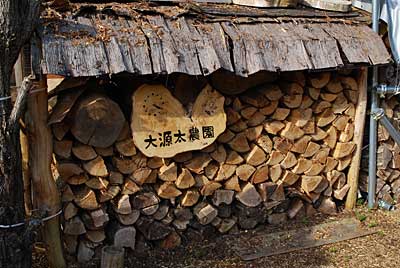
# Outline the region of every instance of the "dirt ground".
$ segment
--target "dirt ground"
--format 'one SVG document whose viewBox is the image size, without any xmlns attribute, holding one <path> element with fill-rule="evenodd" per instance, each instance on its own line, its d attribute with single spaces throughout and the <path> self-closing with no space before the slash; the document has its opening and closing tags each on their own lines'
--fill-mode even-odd
<svg viewBox="0 0 400 268">
<path fill-rule="evenodd" d="M 130 268 L 178 268 L 182 267 L 210 268 L 214 267 L 225 268 L 277 267 L 281 268 L 288 267 L 322 267 L 326 268 L 335 267 L 349 267 L 353 268 L 364 267 L 400 267 L 400 210 L 393 211 L 371 210 L 362 207 L 357 209 L 355 213 L 342 213 L 335 217 L 328 217 L 317 216 L 311 220 L 302 218 L 296 221 L 291 221 L 279 227 L 265 226 L 252 231 L 229 235 L 211 237 L 207 240 L 203 240 L 198 237 L 183 238 L 182 246 L 174 250 L 167 251 L 157 248 L 149 248 L 139 254 L 129 253 L 124 266 Z M 376 230 L 375 234 L 338 243 L 265 258 L 261 258 L 253 261 L 242 261 L 235 253 L 231 245 L 261 232 L 273 232 L 294 229 L 342 218 L 343 217 L 353 217 L 359 220 L 364 228 Z M 43 250 L 36 249 L 34 256 L 35 268 L 46 267 L 46 262 Z M 88 268 L 99 267 L 99 262 L 95 261 L 89 265 L 79 266 L 73 260 L 69 259 L 69 267 L 79 268 L 83 267 Z"/>
</svg>

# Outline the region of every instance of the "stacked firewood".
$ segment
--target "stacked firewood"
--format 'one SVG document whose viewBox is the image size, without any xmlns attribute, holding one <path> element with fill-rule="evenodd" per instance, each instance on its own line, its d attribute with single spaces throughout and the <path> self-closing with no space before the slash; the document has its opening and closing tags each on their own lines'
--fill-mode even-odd
<svg viewBox="0 0 400 268">
<path fill-rule="evenodd" d="M 303 73 L 283 74 L 275 82 L 257 86 L 237 95 L 225 96 L 226 130 L 218 137 L 216 142 L 201 150 L 181 153 L 171 158 L 147 158 L 134 144 L 130 128 L 118 104 L 104 94 L 80 90 L 71 90 L 58 98 L 51 120 L 54 137 L 54 148 L 59 176 L 62 180 L 62 195 L 64 218 L 63 228 L 65 245 L 68 252 L 77 255 L 79 261 L 86 261 L 92 258 L 96 250 L 106 243 L 112 243 L 135 250 L 135 237 L 144 237 L 146 241 L 155 241 L 167 249 L 180 244 L 181 235 L 189 228 L 199 230 L 206 226 L 211 226 L 221 234 L 240 229 L 252 229 L 258 224 L 267 222 L 275 224 L 291 218 L 310 216 L 317 210 L 327 214 L 337 213 L 337 201 L 344 200 L 349 189 L 346 173 L 356 146 L 353 142 L 354 120 L 358 94 L 358 84 L 351 72 L 341 73 L 322 72 L 307 75 Z M 93 126 L 93 120 L 100 122 Z"/>
</svg>

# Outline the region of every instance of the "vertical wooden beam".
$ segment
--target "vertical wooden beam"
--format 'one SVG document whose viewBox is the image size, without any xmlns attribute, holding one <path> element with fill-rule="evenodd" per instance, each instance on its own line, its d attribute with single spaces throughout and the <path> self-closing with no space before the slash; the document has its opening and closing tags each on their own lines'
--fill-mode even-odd
<svg viewBox="0 0 400 268">
<path fill-rule="evenodd" d="M 32 182 L 33 207 L 48 216 L 56 214 L 61 209 L 60 198 L 51 170 L 53 147 L 52 134 L 47 123 L 48 119 L 48 99 L 46 77 L 43 76 L 35 92 L 30 94 L 28 98 L 28 113 L 26 119 L 29 144 L 29 160 Z M 60 230 L 59 215 L 44 223 L 42 230 L 43 239 L 47 247 L 48 259 L 51 267 L 61 268 L 66 267 L 65 261 L 63 255 L 60 234 Z"/>
<path fill-rule="evenodd" d="M 367 83 L 368 69 L 364 66 L 360 71 L 357 82 L 358 84 L 359 96 L 357 105 L 356 109 L 355 122 L 354 138 L 353 139 L 357 147 L 353 156 L 351 164 L 348 173 L 348 183 L 350 187 L 348 194 L 346 199 L 345 208 L 351 210 L 355 207 L 357 198 L 358 183 L 360 166 L 362 154 L 362 150 L 364 131 L 365 122 L 366 118 L 367 98 Z"/>
</svg>

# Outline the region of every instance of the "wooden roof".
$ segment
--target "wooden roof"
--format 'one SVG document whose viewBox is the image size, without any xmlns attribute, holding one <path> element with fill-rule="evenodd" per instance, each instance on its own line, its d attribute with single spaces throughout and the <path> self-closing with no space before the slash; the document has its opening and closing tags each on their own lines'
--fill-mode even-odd
<svg viewBox="0 0 400 268">
<path fill-rule="evenodd" d="M 376 65 L 389 63 L 390 57 L 380 37 L 373 32 L 365 23 L 365 18 L 357 13 L 347 13 L 325 12 L 309 9 L 261 9 L 244 7 L 200 4 L 160 5 L 142 3 L 116 4 L 76 4 L 67 10 L 59 11 L 48 9 L 42 14 L 43 26 L 40 30 L 42 60 L 41 67 L 43 73 L 75 77 L 105 75 L 126 72 L 142 75 L 151 74 L 167 74 L 178 72 L 193 75 L 207 75 L 221 68 L 234 72 L 241 76 L 246 76 L 262 70 L 275 71 L 314 70 L 341 67 L 345 65 L 364 64 Z"/>
</svg>

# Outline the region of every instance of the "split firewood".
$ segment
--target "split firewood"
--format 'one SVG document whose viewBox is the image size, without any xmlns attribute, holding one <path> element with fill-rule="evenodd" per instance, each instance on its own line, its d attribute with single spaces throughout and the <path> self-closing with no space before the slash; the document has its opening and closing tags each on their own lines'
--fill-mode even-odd
<svg viewBox="0 0 400 268">
<path fill-rule="evenodd" d="M 260 112 L 256 112 L 247 122 L 247 125 L 250 127 L 254 127 L 258 125 L 259 125 L 264 122 L 266 117 Z"/>
<path fill-rule="evenodd" d="M 235 172 L 237 166 L 236 165 L 222 164 L 219 169 L 216 178 L 213 180 L 218 181 L 223 181 L 229 179 Z"/>
<path fill-rule="evenodd" d="M 350 188 L 350 187 L 347 183 L 346 185 L 341 188 L 342 189 L 334 190 L 334 197 L 339 200 L 343 200 L 347 193 Z"/>
<path fill-rule="evenodd" d="M 342 171 L 347 168 L 350 164 L 352 160 L 352 154 L 349 155 L 344 157 L 338 160 L 338 164 L 336 168 L 338 171 Z"/>
<path fill-rule="evenodd" d="M 266 155 L 264 151 L 259 146 L 255 145 L 254 146 L 248 154 L 247 153 L 246 159 L 246 163 L 253 166 L 257 166 L 265 162 L 266 160 Z"/>
<path fill-rule="evenodd" d="M 344 130 L 346 126 L 350 119 L 351 118 L 345 115 L 340 115 L 334 120 L 332 124 L 337 130 L 342 131 Z"/>
<path fill-rule="evenodd" d="M 304 92 L 303 88 L 300 84 L 296 83 L 292 83 L 282 82 L 281 84 L 280 82 L 280 87 L 283 92 L 287 95 L 303 94 Z"/>
<path fill-rule="evenodd" d="M 292 122 L 293 123 L 298 127 L 304 127 L 312 117 L 312 109 L 308 108 L 304 109 L 300 108 L 298 109 L 294 109 L 292 110 L 288 119 L 288 121 Z"/>
<path fill-rule="evenodd" d="M 105 235 L 104 230 L 88 230 L 85 236 L 88 240 L 94 243 L 100 243 L 105 240 L 106 236 Z"/>
<path fill-rule="evenodd" d="M 275 111 L 271 118 L 271 119 L 279 121 L 281 121 L 285 120 L 288 116 L 290 112 L 290 109 L 284 108 L 280 108 L 278 107 Z"/>
<path fill-rule="evenodd" d="M 162 165 L 163 167 L 163 163 L 162 158 L 154 157 L 150 158 L 149 158 L 147 162 L 147 166 L 152 169 L 156 169 L 161 167 Z"/>
<path fill-rule="evenodd" d="M 114 155 L 113 148 L 114 147 L 110 146 L 108 147 L 103 148 L 97 147 L 95 147 L 95 150 L 97 154 L 103 157 L 109 157 Z"/>
<path fill-rule="evenodd" d="M 249 141 L 253 141 L 257 140 L 261 136 L 263 129 L 263 125 L 259 125 L 254 127 L 246 129 L 245 132 L 246 136 Z"/>
<path fill-rule="evenodd" d="M 130 226 L 128 227 L 114 227 L 117 229 L 112 233 L 114 247 L 115 246 L 121 248 L 127 247 L 133 250 L 135 249 L 136 234 L 136 230 L 134 227 Z"/>
<path fill-rule="evenodd" d="M 327 85 L 326 86 L 326 90 L 332 93 L 339 93 L 344 90 L 343 89 L 342 85 L 339 79 L 331 79 Z"/>
<path fill-rule="evenodd" d="M 271 166 L 269 169 L 269 176 L 273 182 L 277 182 L 280 178 L 282 173 L 282 169 L 280 164 L 278 164 Z"/>
<path fill-rule="evenodd" d="M 132 210 L 131 204 L 129 200 L 129 195 L 124 195 L 124 194 L 112 200 L 112 202 L 113 208 L 116 213 L 123 214 L 129 214 L 133 211 Z"/>
<path fill-rule="evenodd" d="M 91 175 L 93 176 L 104 177 L 108 176 L 109 173 L 102 157 L 98 156 L 98 157 L 90 161 L 83 164 L 83 168 Z"/>
<path fill-rule="evenodd" d="M 264 95 L 271 101 L 277 101 L 281 99 L 282 96 L 283 98 L 283 94 L 278 85 L 273 84 L 269 84 L 265 89 L 264 91 Z"/>
<path fill-rule="evenodd" d="M 108 181 L 100 177 L 94 177 L 85 182 L 86 186 L 87 186 L 92 189 L 100 190 L 102 189 L 106 189 L 109 183 Z"/>
<path fill-rule="evenodd" d="M 354 143 L 350 142 L 345 143 L 339 142 L 338 142 L 335 149 L 333 153 L 333 157 L 336 159 L 340 159 L 351 154 L 355 149 L 356 145 Z"/>
<path fill-rule="evenodd" d="M 93 148 L 94 147 L 92 147 L 88 145 L 77 143 L 79 144 L 75 144 L 72 148 L 72 152 L 77 158 L 81 160 L 88 161 L 93 159 L 97 157 L 97 154 Z"/>
<path fill-rule="evenodd" d="M 140 193 L 134 196 L 131 203 L 132 207 L 139 210 L 145 215 L 152 215 L 156 213 L 159 207 L 160 200 L 155 193 L 151 192 L 143 192 L 145 193 Z"/>
<path fill-rule="evenodd" d="M 347 76 L 340 76 L 339 79 L 344 89 L 349 90 L 357 91 L 358 90 L 358 86 L 357 82 L 353 77 Z"/>
<path fill-rule="evenodd" d="M 344 90 L 344 93 L 347 98 L 351 103 L 356 104 L 357 104 L 358 100 L 359 93 L 358 91 L 348 90 Z"/>
<path fill-rule="evenodd" d="M 70 202 L 64 207 L 63 211 L 64 219 L 67 221 L 77 215 L 78 211 L 78 208 L 71 202 Z"/>
<path fill-rule="evenodd" d="M 315 100 L 315 101 L 319 99 L 320 93 L 320 88 L 308 87 L 307 86 L 307 91 L 309 96 L 314 100 Z"/>
<path fill-rule="evenodd" d="M 248 120 L 249 119 L 258 111 L 258 109 L 252 106 L 244 108 L 240 111 L 240 115 L 244 118 Z"/>
<path fill-rule="evenodd" d="M 295 155 L 291 152 L 288 152 L 285 157 L 280 164 L 284 169 L 288 169 L 296 165 L 297 163 L 297 159 Z"/>
<path fill-rule="evenodd" d="M 240 192 L 241 190 L 241 186 L 240 188 L 238 176 L 232 176 L 231 178 L 227 180 L 224 184 L 224 189 L 229 190 L 233 190 L 237 192 Z"/>
<path fill-rule="evenodd" d="M 108 177 L 110 184 L 117 185 L 119 185 L 123 183 L 123 176 L 120 172 L 114 171 L 110 171 L 109 177 Z"/>
<path fill-rule="evenodd" d="M 276 189 L 277 188 L 277 184 L 272 182 L 265 182 L 257 185 L 257 188 L 263 202 L 267 202 L 270 198 Z"/>
<path fill-rule="evenodd" d="M 248 164 L 244 164 L 239 166 L 236 168 L 236 174 L 240 179 L 244 181 L 248 181 L 248 180 L 251 176 L 256 170 L 257 169 Z"/>
<path fill-rule="evenodd" d="M 179 190 L 178 190 L 173 182 L 165 182 L 161 185 L 160 185 L 157 191 L 158 196 L 165 199 L 169 199 L 180 196 L 183 193 Z"/>
<path fill-rule="evenodd" d="M 336 119 L 336 115 L 333 113 L 332 109 L 328 108 L 327 109 L 326 108 L 318 118 L 317 116 L 317 125 L 318 127 L 322 127 L 326 126 L 331 123 Z"/>
<path fill-rule="evenodd" d="M 291 149 L 293 145 L 292 141 L 288 140 L 290 139 L 279 137 L 278 136 L 273 138 L 273 148 L 277 150 L 283 154 L 287 154 Z"/>
<path fill-rule="evenodd" d="M 94 227 L 99 228 L 105 226 L 109 221 L 109 217 L 108 215 L 103 208 L 99 208 L 101 209 L 94 210 L 89 213 Z"/>
<path fill-rule="evenodd" d="M 58 163 L 57 165 L 57 169 L 59 174 L 61 178 L 66 179 L 67 179 L 72 176 L 81 174 L 84 172 L 81 167 L 74 163 L 64 162 L 66 163 Z"/>
<path fill-rule="evenodd" d="M 353 103 L 349 103 L 347 108 L 344 112 L 344 114 L 350 116 L 352 118 L 356 117 L 355 116 L 355 105 Z"/>
<path fill-rule="evenodd" d="M 77 216 L 65 222 L 64 227 L 64 233 L 68 235 L 80 235 L 86 233 L 86 230 L 84 224 L 81 219 Z"/>
<path fill-rule="evenodd" d="M 64 202 L 70 202 L 74 200 L 74 194 L 71 189 L 71 188 L 68 184 L 66 185 L 65 185 L 63 190 L 62 191 L 61 201 Z"/>
<path fill-rule="evenodd" d="M 125 122 L 124 116 L 118 104 L 113 101 L 104 95 L 93 93 L 84 96 L 75 103 L 74 110 L 72 117 L 73 119 L 71 131 L 75 138 L 82 143 L 98 147 L 106 147 L 110 146 L 115 142 L 119 135 Z"/>
<path fill-rule="evenodd" d="M 311 135 L 313 141 L 319 141 L 325 139 L 328 134 L 325 131 L 318 127 L 315 128 L 315 133 Z"/>
<path fill-rule="evenodd" d="M 193 212 L 200 224 L 205 225 L 209 224 L 216 218 L 218 214 L 218 210 L 216 209 L 211 205 L 204 202 L 202 202 L 194 207 Z"/>
<path fill-rule="evenodd" d="M 286 170 L 284 173 L 282 180 L 285 187 L 286 186 L 290 186 L 297 182 L 300 176 L 290 171 Z"/>
<path fill-rule="evenodd" d="M 274 151 L 276 150 L 272 151 L 268 160 L 266 163 L 267 164 L 271 166 L 278 164 L 284 159 L 285 155 L 278 151 Z"/>
<path fill-rule="evenodd" d="M 271 140 L 268 135 L 262 135 L 257 139 L 256 144 L 262 148 L 267 154 L 271 153 L 273 146 L 273 144 Z"/>
<path fill-rule="evenodd" d="M 230 150 L 227 156 L 225 163 L 228 164 L 234 165 L 238 165 L 244 162 L 244 161 L 243 157 L 239 155 L 236 151 Z M 262 146 L 260 147 L 264 149 Z"/>
<path fill-rule="evenodd" d="M 247 128 L 247 123 L 245 121 L 241 120 L 240 120 L 234 124 L 230 126 L 229 125 L 229 129 L 235 133 L 239 133 L 241 132 L 245 133 L 244 132 Z"/>
<path fill-rule="evenodd" d="M 254 184 L 256 184 L 264 182 L 268 180 L 269 170 L 269 169 L 268 165 L 264 165 L 266 164 L 259 166 L 252 176 L 251 181 Z"/>
<path fill-rule="evenodd" d="M 329 102 L 333 102 L 337 97 L 337 94 L 330 93 L 326 93 L 324 92 L 320 94 L 320 98 L 325 101 Z"/>
<path fill-rule="evenodd" d="M 312 110 L 314 114 L 320 114 L 326 110 L 327 109 L 331 107 L 333 105 L 329 102 L 325 101 L 317 101 L 319 102 L 315 102 L 312 107 Z"/>
<path fill-rule="evenodd" d="M 55 138 L 59 141 L 63 140 L 66 134 L 67 134 L 71 127 L 70 124 L 68 124 L 64 122 L 59 122 L 61 123 L 56 123 L 51 125 L 52 127 L 52 132 Z"/>
<path fill-rule="evenodd" d="M 330 197 L 326 197 L 324 198 L 323 198 L 321 203 L 319 207 L 318 206 L 318 210 L 324 214 L 331 215 L 335 215 L 337 212 L 337 210 L 335 202 Z"/>
<path fill-rule="evenodd" d="M 302 200 L 300 199 L 294 199 L 291 203 L 288 210 L 287 214 L 290 219 L 291 219 L 295 218 L 297 214 L 298 214 L 300 210 L 304 208 L 304 204 Z"/>
<path fill-rule="evenodd" d="M 177 166 L 175 162 L 173 162 L 169 165 L 163 165 L 159 170 L 158 175 L 161 180 L 169 182 L 173 182 L 176 181 L 178 175 L 177 174 Z"/>
<path fill-rule="evenodd" d="M 198 201 L 200 197 L 200 196 L 199 192 L 195 189 L 188 189 L 183 196 L 183 197 L 181 201 L 181 205 L 185 207 L 190 207 L 196 204 Z"/>
<path fill-rule="evenodd" d="M 70 140 L 63 140 L 59 141 L 55 140 L 53 143 L 53 149 L 55 154 L 60 157 L 65 159 L 69 159 L 71 156 L 72 143 L 74 143 Z"/>
<path fill-rule="evenodd" d="M 329 82 L 331 78 L 331 73 L 329 72 L 317 72 L 309 75 L 309 77 L 308 81 L 312 87 L 316 88 L 320 88 L 318 89 L 325 87 Z"/>
<path fill-rule="evenodd" d="M 304 173 L 305 175 L 310 176 L 314 176 L 320 174 L 324 168 L 324 165 L 322 164 L 318 161 L 312 161 L 312 165 L 311 165 L 310 169 L 306 170 Z"/>
<path fill-rule="evenodd" d="M 242 191 L 236 194 L 236 199 L 237 199 L 243 204 L 246 206 L 250 207 L 254 207 L 258 206 L 261 202 L 261 197 L 254 186 L 250 183 L 248 183 L 243 187 Z"/>
<path fill-rule="evenodd" d="M 127 138 L 129 139 L 118 141 L 115 145 L 116 150 L 122 155 L 127 157 L 132 156 L 136 154 L 136 148 L 132 139 L 133 138 Z"/>
<path fill-rule="evenodd" d="M 293 95 L 285 95 L 283 98 L 283 104 L 287 107 L 292 109 L 300 107 L 301 104 L 303 99 L 303 95 L 299 94 L 295 94 Z"/>
<path fill-rule="evenodd" d="M 301 174 L 310 169 L 312 165 L 312 161 L 308 159 L 302 158 L 298 158 L 296 166 L 291 170 L 296 174 Z"/>
<path fill-rule="evenodd" d="M 212 181 L 208 182 L 209 183 L 204 184 L 200 190 L 201 195 L 206 196 L 211 196 L 215 191 L 216 190 L 222 187 L 221 183 Z"/>
<path fill-rule="evenodd" d="M 330 152 L 331 151 L 330 148 L 322 146 L 318 152 L 311 158 L 316 161 L 317 161 L 322 164 L 325 165 L 326 162 Z"/>
<path fill-rule="evenodd" d="M 99 206 L 94 191 L 89 188 L 85 186 L 74 191 L 74 202 L 80 207 L 84 209 L 91 210 L 97 209 Z"/>
<path fill-rule="evenodd" d="M 328 130 L 326 131 L 327 135 L 323 140 L 324 140 L 324 144 L 328 146 L 329 148 L 334 149 L 336 145 L 337 139 L 337 131 L 334 126 L 330 126 Z"/>
<path fill-rule="evenodd" d="M 312 106 L 314 102 L 311 97 L 310 97 L 307 95 L 303 95 L 302 103 L 301 104 L 299 108 L 303 109 L 307 109 L 311 107 Z"/>
<path fill-rule="evenodd" d="M 235 134 L 231 131 L 228 129 L 227 129 L 218 137 L 217 141 L 221 143 L 227 143 L 232 140 L 235 136 Z"/>
<path fill-rule="evenodd" d="M 277 135 L 278 132 L 282 130 L 285 126 L 285 124 L 280 121 L 276 120 L 272 120 L 274 121 L 268 121 L 264 123 L 264 128 L 266 132 L 273 135 Z"/>
<path fill-rule="evenodd" d="M 231 148 L 233 150 L 240 153 L 248 152 L 250 149 L 245 133 L 240 133 L 236 135 L 228 144 Z"/>
<path fill-rule="evenodd" d="M 181 173 L 176 180 L 175 183 L 178 189 L 186 189 L 191 187 L 195 185 L 195 181 L 191 173 L 188 169 L 183 168 Z"/>
<path fill-rule="evenodd" d="M 308 158 L 306 157 L 311 157 L 319 150 L 321 146 L 318 144 L 313 142 L 309 142 L 307 146 L 306 150 L 302 155 L 302 156 Z"/>
<path fill-rule="evenodd" d="M 315 128 L 316 130 L 314 118 L 311 118 L 302 129 L 303 130 L 305 134 L 315 134 Z"/>
<path fill-rule="evenodd" d="M 275 190 L 272 195 L 271 194 L 270 200 L 275 201 L 284 201 L 286 199 L 284 191 L 283 182 L 278 182 Z"/>
<path fill-rule="evenodd" d="M 349 104 L 347 98 L 345 97 L 343 93 L 339 93 L 341 94 L 338 94 L 335 100 L 332 104 L 332 111 L 336 114 L 342 114 L 347 108 L 348 110 Z"/>
<path fill-rule="evenodd" d="M 154 171 L 149 168 L 145 167 L 142 168 L 139 168 L 137 169 L 131 174 L 130 179 L 134 181 L 135 183 L 139 185 L 143 185 L 145 183 L 152 183 L 150 176 L 152 173 Z M 157 175 L 154 170 L 155 178 Z"/>
<path fill-rule="evenodd" d="M 227 126 L 230 126 L 238 122 L 241 118 L 240 114 L 238 112 L 231 108 L 227 108 L 225 111 L 227 116 L 227 123 L 226 121 Z"/>
<path fill-rule="evenodd" d="M 332 157 L 327 157 L 327 159 L 325 165 L 324 172 L 327 173 L 331 171 L 336 168 L 336 167 L 338 163 L 338 161 Z"/>
<path fill-rule="evenodd" d="M 279 101 L 271 101 L 268 105 L 264 107 L 259 109 L 259 112 L 266 116 L 270 116 L 271 115 L 275 112 L 278 107 L 279 103 Z"/>
<path fill-rule="evenodd" d="M 223 145 L 219 145 L 216 150 L 211 153 L 210 154 L 211 158 L 212 158 L 219 163 L 224 163 L 226 159 L 227 154 L 225 149 Z"/>
<path fill-rule="evenodd" d="M 306 149 L 308 145 L 311 140 L 311 137 L 309 136 L 304 136 L 302 137 L 296 141 L 290 149 L 290 151 L 301 154 L 305 153 Z"/>
<path fill-rule="evenodd" d="M 212 201 L 215 206 L 219 206 L 222 204 L 230 205 L 232 203 L 234 195 L 234 191 L 230 190 L 216 190 L 213 195 Z"/>
<path fill-rule="evenodd" d="M 156 213 L 151 216 L 156 220 L 162 221 L 168 214 L 169 210 L 169 205 L 166 203 L 161 203 L 159 207 L 159 208 Z M 139 214 L 140 216 L 140 213 Z"/>
<path fill-rule="evenodd" d="M 86 183 L 89 179 L 86 173 L 85 173 L 78 175 L 74 175 L 70 177 L 66 180 L 67 183 L 71 185 L 80 185 Z"/>
<path fill-rule="evenodd" d="M 216 162 L 212 161 L 214 162 L 210 162 L 210 163 L 204 170 L 204 174 L 208 179 L 213 180 L 216 176 L 218 172 L 220 165 Z"/>
<path fill-rule="evenodd" d="M 121 190 L 119 186 L 111 186 L 106 190 L 101 190 L 99 194 L 99 202 L 102 203 L 106 202 L 112 199 L 118 195 Z"/>
<path fill-rule="evenodd" d="M 121 193 L 124 195 L 132 195 L 140 191 L 140 187 L 133 181 L 131 179 L 127 178 L 126 180 L 125 178 L 124 184 L 123 184 Z"/>
<path fill-rule="evenodd" d="M 339 137 L 339 141 L 342 142 L 348 142 L 352 140 L 353 139 L 354 131 L 354 124 L 349 122 L 350 123 L 347 123 L 344 129 L 340 134 Z"/>
<path fill-rule="evenodd" d="M 306 193 L 310 193 L 317 189 L 320 183 L 322 182 L 323 178 L 322 176 L 309 176 L 303 175 L 301 178 L 301 187 Z"/>
</svg>

